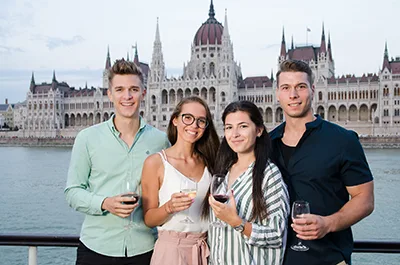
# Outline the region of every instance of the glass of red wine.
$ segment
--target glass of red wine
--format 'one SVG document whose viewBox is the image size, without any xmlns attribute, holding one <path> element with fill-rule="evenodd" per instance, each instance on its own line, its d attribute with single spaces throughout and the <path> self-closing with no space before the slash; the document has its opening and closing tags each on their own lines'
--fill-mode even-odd
<svg viewBox="0 0 400 265">
<path fill-rule="evenodd" d="M 210 189 L 211 194 L 215 200 L 221 203 L 225 203 L 227 202 L 229 197 L 228 192 L 228 188 L 227 184 L 226 175 L 222 174 L 214 174 L 212 178 Z M 227 225 L 224 223 L 220 221 L 222 220 L 216 220 L 211 223 L 212 226 L 217 227 L 224 227 Z"/>
<path fill-rule="evenodd" d="M 123 180 L 122 187 L 122 193 L 121 197 L 125 197 L 133 199 L 134 200 L 122 202 L 125 204 L 132 205 L 138 202 L 140 198 L 140 182 L 132 177 L 128 176 Z M 126 229 L 139 225 L 135 222 L 133 222 L 133 217 L 135 212 L 138 207 L 137 206 L 131 214 L 130 213 L 129 222 L 123 227 L 128 228 Z"/>
</svg>

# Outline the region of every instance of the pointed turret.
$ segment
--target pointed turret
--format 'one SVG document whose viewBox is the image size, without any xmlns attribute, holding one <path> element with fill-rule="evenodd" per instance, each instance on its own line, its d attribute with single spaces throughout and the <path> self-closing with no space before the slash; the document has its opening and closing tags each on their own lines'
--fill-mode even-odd
<svg viewBox="0 0 400 265">
<path fill-rule="evenodd" d="M 159 29 L 159 19 L 157 16 L 157 21 L 156 30 L 155 39 L 154 43 L 158 42 L 161 43 Z"/>
<path fill-rule="evenodd" d="M 326 54 L 326 43 L 325 39 L 324 26 L 324 22 L 322 25 L 322 33 L 321 40 L 320 53 L 322 53 Z"/>
<path fill-rule="evenodd" d="M 111 68 L 111 60 L 110 58 L 109 45 L 107 49 L 107 54 L 105 66 L 105 69 L 107 69 Z"/>
<path fill-rule="evenodd" d="M 136 42 L 134 47 L 135 49 L 134 62 L 137 66 L 141 66 L 140 65 L 138 54 L 138 47 Z"/>
<path fill-rule="evenodd" d="M 211 1 L 209 12 L 209 18 L 214 18 L 215 16 L 215 14 L 213 2 L 212 0 Z"/>
<path fill-rule="evenodd" d="M 55 74 L 55 70 L 53 70 L 53 73 L 52 82 L 57 82 Z"/>
<path fill-rule="evenodd" d="M 387 44 L 387 41 L 385 41 L 385 46 L 384 57 L 382 69 L 383 71 L 386 67 L 390 72 L 391 69 L 389 59 Z"/>
<path fill-rule="evenodd" d="M 280 54 L 281 60 L 283 57 L 283 61 L 286 57 L 286 46 L 285 42 L 284 27 L 282 30 L 282 36 L 281 49 Z"/>
<path fill-rule="evenodd" d="M 223 36 L 229 36 L 228 22 L 227 15 L 227 9 L 225 9 L 225 16 L 224 25 Z"/>
<path fill-rule="evenodd" d="M 32 75 L 30 85 L 30 90 L 33 94 L 35 86 L 34 72 L 32 72 Z"/>
<path fill-rule="evenodd" d="M 155 36 L 155 40 L 153 46 L 153 50 L 151 66 L 151 78 L 153 82 L 158 82 L 164 79 L 165 75 L 165 67 L 163 57 L 162 49 L 162 45 L 160 37 L 159 24 L 159 19 L 157 18 L 156 32 Z"/>
<path fill-rule="evenodd" d="M 270 79 L 273 83 L 274 80 L 273 69 L 271 69 L 271 75 Z"/>
<path fill-rule="evenodd" d="M 291 41 L 291 50 L 294 50 L 294 43 L 293 36 L 292 34 Z"/>
<path fill-rule="evenodd" d="M 58 83 L 56 79 L 55 70 L 53 70 L 52 84 L 51 86 L 53 91 L 55 91 L 57 87 Z"/>
<path fill-rule="evenodd" d="M 129 56 L 129 52 L 127 52 L 127 58 L 126 56 L 128 62 L 129 60 L 130 62 Z"/>
<path fill-rule="evenodd" d="M 332 48 L 331 46 L 330 33 L 328 33 L 328 49 L 327 51 L 329 55 L 329 60 L 332 61 L 333 61 Z"/>
</svg>

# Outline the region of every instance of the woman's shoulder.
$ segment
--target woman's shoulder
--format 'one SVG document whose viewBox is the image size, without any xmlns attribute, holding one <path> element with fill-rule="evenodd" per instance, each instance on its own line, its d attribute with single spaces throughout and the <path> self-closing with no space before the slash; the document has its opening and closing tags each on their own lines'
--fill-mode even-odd
<svg viewBox="0 0 400 265">
<path fill-rule="evenodd" d="M 161 152 L 160 152 L 149 155 L 145 160 L 144 163 L 144 167 L 157 167 L 162 164 Z"/>
</svg>

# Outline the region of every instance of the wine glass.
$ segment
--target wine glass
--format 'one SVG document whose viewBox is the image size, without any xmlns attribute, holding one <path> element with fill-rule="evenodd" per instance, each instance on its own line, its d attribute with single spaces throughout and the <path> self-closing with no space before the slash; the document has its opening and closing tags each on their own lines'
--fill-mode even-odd
<svg viewBox="0 0 400 265">
<path fill-rule="evenodd" d="M 187 194 L 192 200 L 196 197 L 197 191 L 197 182 L 191 179 L 186 177 L 182 177 L 181 180 L 180 187 L 181 192 Z M 187 213 L 184 219 L 180 221 L 182 222 L 180 223 L 192 224 L 195 222 L 189 217 L 190 215 L 190 206 L 188 210 L 187 208 Z"/>
<path fill-rule="evenodd" d="M 300 218 L 298 217 L 303 214 L 308 214 L 310 213 L 310 209 L 309 204 L 307 201 L 295 201 L 292 206 L 292 219 Z M 309 247 L 305 246 L 302 242 L 301 239 L 297 238 L 297 244 L 292 245 L 291 248 L 292 250 L 297 251 L 305 251 L 309 250 Z"/>
<path fill-rule="evenodd" d="M 227 202 L 229 197 L 227 184 L 226 177 L 224 174 L 214 174 L 212 178 L 210 189 L 211 194 L 214 198 L 217 201 L 221 203 L 226 203 Z M 218 220 L 211 223 L 211 225 L 215 227 L 224 227 L 227 225 L 224 223 L 220 221 L 222 220 Z"/>
<path fill-rule="evenodd" d="M 138 202 L 140 198 L 140 187 L 139 180 L 137 180 L 131 177 L 127 177 L 123 180 L 122 187 L 122 193 L 121 197 L 126 197 L 134 199 L 134 201 L 126 201 L 122 203 L 126 204 L 134 204 Z M 129 221 L 127 225 L 123 226 L 127 229 L 132 227 L 133 226 L 138 226 L 138 224 L 134 222 L 133 221 L 133 217 L 134 213 L 138 207 L 136 207 L 131 213 L 129 217 Z"/>
</svg>

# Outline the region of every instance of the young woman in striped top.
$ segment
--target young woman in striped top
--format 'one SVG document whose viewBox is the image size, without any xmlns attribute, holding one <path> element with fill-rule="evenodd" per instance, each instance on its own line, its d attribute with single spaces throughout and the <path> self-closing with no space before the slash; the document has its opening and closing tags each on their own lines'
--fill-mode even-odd
<svg viewBox="0 0 400 265">
<path fill-rule="evenodd" d="M 286 238 L 287 220 L 289 212 L 289 199 L 287 189 L 277 166 L 270 161 L 270 139 L 263 122 L 262 116 L 258 108 L 253 103 L 246 101 L 237 101 L 228 105 L 224 111 L 222 118 L 224 125 L 224 137 L 218 152 L 216 170 L 225 174 L 230 196 L 229 201 L 224 204 L 215 200 L 213 196 L 209 196 L 208 203 L 212 210 L 207 212 L 207 200 L 204 206 L 203 217 L 209 213 L 212 222 L 219 219 L 227 224 L 224 228 L 210 226 L 208 238 L 211 252 L 209 264 L 243 264 L 247 265 L 270 264 L 282 264 Z"/>
</svg>

